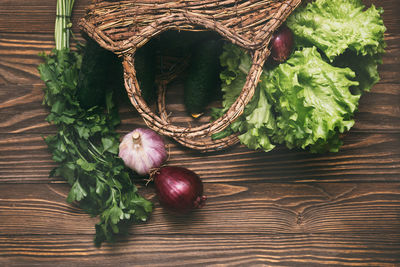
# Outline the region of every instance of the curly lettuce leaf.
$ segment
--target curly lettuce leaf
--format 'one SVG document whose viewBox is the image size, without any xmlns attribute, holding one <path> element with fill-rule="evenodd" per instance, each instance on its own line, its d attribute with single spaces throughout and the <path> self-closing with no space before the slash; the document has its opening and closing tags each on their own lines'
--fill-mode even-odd
<svg viewBox="0 0 400 267">
<path fill-rule="evenodd" d="M 261 149 L 267 152 L 271 150 L 276 146 L 271 143 L 269 135 L 276 129 L 275 119 L 272 113 L 272 108 L 267 99 L 265 91 L 257 87 L 254 95 L 252 99 L 245 108 L 243 114 L 224 131 L 225 132 L 217 135 L 221 137 L 225 136 L 232 132 L 240 132 L 239 139 L 241 143 L 252 149 Z M 227 111 L 237 98 L 242 90 L 248 72 L 252 62 L 250 56 L 245 53 L 242 49 L 232 44 L 225 44 L 223 53 L 221 56 L 221 65 L 225 68 L 220 76 L 222 83 L 221 88 L 224 94 L 222 103 L 224 109 L 215 109 L 212 117 L 217 118 Z"/>
<path fill-rule="evenodd" d="M 384 52 L 385 44 L 383 40 L 383 36 L 386 29 L 381 16 L 383 12 L 382 8 L 377 8 L 373 5 L 369 8 L 365 10 L 365 6 L 361 0 L 317 0 L 295 11 L 287 20 L 287 25 L 294 32 L 297 43 L 302 46 L 315 46 L 321 50 L 331 62 L 339 55 L 343 54 L 348 49 L 354 51 L 357 55 L 368 56 L 373 56 Z"/>
<path fill-rule="evenodd" d="M 381 55 L 369 56 L 362 56 L 355 54 L 355 52 L 347 50 L 346 52 L 339 56 L 334 59 L 333 65 L 340 67 L 348 67 L 353 70 L 356 74 L 356 79 L 360 85 L 352 87 L 352 92 L 355 94 L 362 94 L 363 92 L 370 91 L 373 86 L 380 81 L 380 76 L 378 70 L 378 65 L 382 64 L 382 60 Z"/>
<path fill-rule="evenodd" d="M 276 128 L 276 124 L 274 116 L 272 112 L 272 107 L 269 103 L 265 91 L 258 88 L 256 92 L 256 96 L 253 98 L 256 105 L 252 112 L 245 117 L 245 121 L 244 125 L 245 131 L 238 137 L 241 143 L 252 149 L 261 149 L 265 151 L 269 151 L 273 149 L 275 145 L 271 143 L 270 137 L 274 132 Z"/>
<path fill-rule="evenodd" d="M 253 149 L 262 148 L 267 151 L 271 149 L 277 144 L 285 144 L 290 148 L 308 149 L 313 152 L 337 151 L 341 145 L 340 135 L 350 129 L 354 125 L 353 115 L 358 105 L 359 98 L 364 91 L 369 91 L 379 80 L 378 65 L 382 63 L 382 56 L 385 47 L 384 36 L 385 28 L 381 15 L 383 11 L 372 6 L 368 9 L 358 0 L 316 0 L 297 10 L 288 18 L 287 23 L 294 33 L 296 42 L 295 52 L 287 62 L 263 71 L 260 82 L 252 100 L 246 107 L 243 115 L 225 131 L 241 133 L 240 138 L 242 143 Z M 238 47 L 226 45 L 221 61 L 222 65 L 226 68 L 221 74 L 224 96 L 223 109 L 215 113 L 220 115 L 235 101 L 242 88 L 251 63 L 251 57 Z"/>
<path fill-rule="evenodd" d="M 265 89 L 276 112 L 277 129 L 272 139 L 278 143 L 284 143 L 290 148 L 309 148 L 311 152 L 338 151 L 340 145 L 339 134 L 349 130 L 354 125 L 353 114 L 358 105 L 359 95 L 353 95 L 350 90 L 350 86 L 357 86 L 358 82 L 353 80 L 355 74 L 350 68 L 339 68 L 331 65 L 323 60 L 318 50 L 314 47 L 303 49 L 294 53 L 289 60 L 267 73 L 268 79 L 261 81 L 261 87 Z"/>
<path fill-rule="evenodd" d="M 384 39 L 385 28 L 382 17 L 383 9 L 377 8 L 373 5 L 367 9 L 360 0 L 317 0 L 304 7 L 297 10 L 288 18 L 287 23 L 289 27 L 294 33 L 297 46 L 302 47 L 309 47 L 316 46 L 333 65 L 340 67 L 350 67 L 356 74 L 355 78 L 360 84 L 352 88 L 353 93 L 357 94 L 361 94 L 365 91 L 369 91 L 380 79 L 378 71 L 378 65 L 382 63 L 382 55 L 386 46 Z"/>
<path fill-rule="evenodd" d="M 313 47 L 296 51 L 288 61 L 270 70 L 264 69 L 254 97 L 246 107 L 243 115 L 231 125 L 229 131 L 238 132 L 241 143 L 253 149 L 261 149 L 268 151 L 274 148 L 276 144 L 285 144 L 290 148 L 310 149 L 311 152 L 337 151 L 341 144 L 339 134 L 349 130 L 354 125 L 353 114 L 358 105 L 359 95 L 353 95 L 349 88 L 353 86 L 358 86 L 358 82 L 353 80 L 355 75 L 351 69 L 335 67 L 324 61 L 317 49 Z M 224 91 L 223 109 L 215 113 L 220 115 L 227 110 L 239 95 L 244 83 L 251 63 L 250 56 L 238 47 L 231 45 L 226 45 L 221 59 L 226 69 L 220 74 L 223 82 L 222 90 Z"/>
</svg>

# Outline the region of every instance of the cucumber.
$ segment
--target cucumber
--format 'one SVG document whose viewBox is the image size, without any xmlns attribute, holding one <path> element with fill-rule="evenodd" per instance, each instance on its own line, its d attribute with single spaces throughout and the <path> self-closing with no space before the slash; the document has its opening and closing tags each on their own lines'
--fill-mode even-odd
<svg viewBox="0 0 400 267">
<path fill-rule="evenodd" d="M 117 74 L 112 71 L 116 66 L 121 65 L 118 57 L 111 52 L 104 49 L 97 44 L 94 40 L 87 38 L 86 44 L 83 48 L 83 52 L 82 61 L 79 73 L 77 85 L 77 98 L 82 108 L 88 109 L 95 106 L 105 106 L 105 97 L 107 90 L 111 90 L 115 77 Z"/>
<path fill-rule="evenodd" d="M 118 102 L 125 103 L 129 102 L 124 86 L 123 75 L 123 71 L 121 59 L 113 53 L 99 46 L 94 40 L 87 38 L 86 44 L 83 48 L 83 53 L 82 62 L 78 79 L 77 88 L 77 98 L 82 108 L 88 109 L 97 106 L 105 106 L 106 102 L 105 98 L 108 91 L 112 91 L 118 100 Z M 151 103 L 155 100 L 156 92 L 155 86 L 156 58 L 156 53 L 151 41 L 137 51 L 135 55 L 135 66 L 138 82 L 143 96 L 147 103 Z"/>
<path fill-rule="evenodd" d="M 156 87 L 155 81 L 156 67 L 156 50 L 154 44 L 151 39 L 147 44 L 140 48 L 138 50 L 135 54 L 135 59 L 134 63 L 135 65 L 136 75 L 141 92 L 142 96 L 146 102 L 150 105 L 155 101 L 157 92 Z"/>
<path fill-rule="evenodd" d="M 193 52 L 189 65 L 186 78 L 184 82 L 184 103 L 187 112 L 195 118 L 199 117 L 204 111 L 208 104 L 218 95 L 217 90 L 220 86 L 220 78 L 219 80 L 220 68 L 219 58 L 222 51 L 222 41 L 217 39 L 212 39 L 210 40 L 206 40 L 198 44 Z"/>
</svg>

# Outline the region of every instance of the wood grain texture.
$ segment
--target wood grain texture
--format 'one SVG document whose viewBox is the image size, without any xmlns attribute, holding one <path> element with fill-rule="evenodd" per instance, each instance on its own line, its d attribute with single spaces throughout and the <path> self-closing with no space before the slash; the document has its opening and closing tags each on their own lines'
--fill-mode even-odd
<svg viewBox="0 0 400 267">
<path fill-rule="evenodd" d="M 189 216 L 172 216 L 159 206 L 152 185 L 145 187 L 142 181 L 138 181 L 140 193 L 155 203 L 155 210 L 148 222 L 130 227 L 128 236 L 113 244 L 106 244 L 99 249 L 93 246 L 94 226 L 99 218 L 91 218 L 76 205 L 65 203 L 69 187 L 61 177 L 49 178 L 48 173 L 55 167 L 42 136 L 55 133 L 57 129 L 45 121 L 48 111 L 42 104 L 43 85 L 36 67 L 41 61 L 39 53 L 48 52 L 54 47 L 53 34 L 56 1 L 32 0 L 1 0 L 0 5 L 0 266 L 288 266 L 400 266 L 400 26 L 400 6 L 396 0 L 366 0 L 367 5 L 374 4 L 384 8 L 384 20 L 388 30 L 384 36 L 388 46 L 380 69 L 381 81 L 361 98 L 358 111 L 355 115 L 356 125 L 343 137 L 344 145 L 339 153 L 313 154 L 280 146 L 268 153 L 252 151 L 240 145 L 222 152 L 202 154 L 182 147 L 167 139 L 170 150 L 170 165 L 183 166 L 196 171 L 203 179 L 208 200 L 206 206 Z M 168 92 L 168 108 L 175 123 L 185 125 L 197 123 L 187 116 L 182 105 L 182 83 L 176 82 Z M 145 124 L 131 105 L 123 105 L 120 110 L 122 124 L 117 130 L 122 134 Z M 90 0 L 77 0 L 72 20 L 76 24 Z M 80 40 L 79 30 L 75 25 L 74 30 Z M 206 116 L 200 119 L 201 124 L 208 120 Z"/>
<path fill-rule="evenodd" d="M 16 1 L 12 0 L 2 0 L 0 3 L 0 32 L 14 32 L 23 33 L 23 34 L 32 32 L 37 33 L 53 33 L 56 15 L 55 11 L 57 1 L 31 0 L 20 0 Z M 79 30 L 77 26 L 79 20 L 84 14 L 86 7 L 90 4 L 91 0 L 76 0 L 75 2 L 72 19 L 73 29 L 76 33 Z"/>
<path fill-rule="evenodd" d="M 92 246 L 92 237 L 87 235 L 75 236 L 68 235 L 28 236 L 0 236 L 0 264 L 7 266 L 25 266 L 27 262 L 31 266 L 136 266 L 271 266 L 330 266 L 369 266 L 394 267 L 400 264 L 399 252 L 400 246 L 398 242 L 400 235 L 396 234 L 380 235 L 372 233 L 363 235 L 355 234 L 351 236 L 340 234 L 331 235 L 327 234 L 311 234 L 243 235 L 239 234 L 225 235 L 136 235 L 113 245 L 106 244 L 100 252 Z"/>
<path fill-rule="evenodd" d="M 155 204 L 155 209 L 149 222 L 131 227 L 131 234 L 155 235 L 172 234 L 249 234 L 305 234 L 328 233 L 367 234 L 373 232 L 397 234 L 400 227 L 400 183 L 335 183 L 323 184 L 319 183 L 305 184 L 273 184 L 266 182 L 251 183 L 244 181 L 233 183 L 205 183 L 205 190 L 208 198 L 206 207 L 188 215 L 174 215 L 167 212 L 159 206 L 152 186 L 140 191 Z M 71 234 L 94 234 L 94 225 L 99 219 L 91 218 L 76 206 L 67 204 L 65 200 L 70 186 L 62 184 L 43 185 L 39 184 L 16 184 L 14 185 L 0 185 L 0 233 L 6 233 L 10 235 L 20 235 Z M 19 228 L 22 220 L 29 228 Z"/>
</svg>

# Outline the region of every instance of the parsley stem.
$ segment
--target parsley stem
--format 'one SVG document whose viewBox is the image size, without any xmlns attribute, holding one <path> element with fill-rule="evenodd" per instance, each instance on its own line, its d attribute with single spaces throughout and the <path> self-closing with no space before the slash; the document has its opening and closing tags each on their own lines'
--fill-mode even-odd
<svg viewBox="0 0 400 267">
<path fill-rule="evenodd" d="M 74 0 L 57 0 L 56 12 L 55 31 L 55 38 L 56 50 L 62 50 L 64 49 L 69 50 L 69 45 L 71 22 L 71 16 L 74 3 Z"/>
<path fill-rule="evenodd" d="M 89 148 L 88 151 L 89 154 L 96 160 L 102 163 L 106 163 L 106 161 L 96 155 L 96 153 Z"/>
<path fill-rule="evenodd" d="M 107 162 L 99 151 L 93 143 L 89 140 L 88 141 L 88 142 L 91 147 L 91 150 L 89 147 L 88 151 L 92 156 L 100 162 L 107 164 Z"/>
<path fill-rule="evenodd" d="M 81 159 L 87 162 L 91 162 L 87 160 L 87 159 L 82 153 L 79 148 L 75 143 L 73 140 L 69 140 L 64 134 L 63 136 L 66 144 L 72 146 L 78 155 Z M 75 140 L 74 136 L 76 135 L 74 131 L 71 131 L 71 137 L 72 135 Z"/>
</svg>

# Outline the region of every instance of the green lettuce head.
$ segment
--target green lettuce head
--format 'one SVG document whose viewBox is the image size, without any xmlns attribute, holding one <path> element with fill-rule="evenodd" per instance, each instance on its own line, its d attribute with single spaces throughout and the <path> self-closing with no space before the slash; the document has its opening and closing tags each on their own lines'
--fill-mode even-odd
<svg viewBox="0 0 400 267">
<path fill-rule="evenodd" d="M 377 66 L 382 63 L 381 58 L 386 45 L 384 41 L 384 33 L 386 30 L 381 16 L 383 12 L 382 8 L 377 8 L 373 5 L 367 9 L 361 0 L 318 0 L 296 10 L 287 20 L 287 24 L 293 32 L 295 36 L 296 43 L 298 47 L 317 47 L 323 54 L 333 65 L 341 67 L 350 67 L 356 74 L 356 79 L 360 85 L 353 87 L 353 91 L 360 94 L 364 91 L 369 91 L 379 80 L 379 76 Z"/>
<path fill-rule="evenodd" d="M 244 114 L 229 126 L 225 133 L 239 132 L 240 141 L 250 148 L 269 151 L 277 144 L 284 144 L 290 148 L 308 149 L 312 152 L 338 151 L 342 143 L 340 139 L 341 134 L 349 130 L 354 124 L 353 118 L 361 95 L 379 81 L 378 65 L 382 63 L 382 56 L 385 47 L 384 36 L 385 28 L 381 15 L 383 11 L 372 6 L 368 9 L 358 0 L 316 0 L 296 10 L 287 20 L 288 27 L 293 31 L 296 45 L 295 51 L 285 63 L 264 69 L 253 98 L 244 110 Z M 225 68 L 221 74 L 222 90 L 224 94 L 223 109 L 214 111 L 214 117 L 219 116 L 230 107 L 241 91 L 251 64 L 251 57 L 240 48 L 231 44 L 224 47 L 221 63 Z"/>
<path fill-rule="evenodd" d="M 355 74 L 350 68 L 339 68 L 331 65 L 323 60 L 318 50 L 314 47 L 296 51 L 288 61 L 267 73 L 268 79 L 262 81 L 262 88 L 265 88 L 275 110 L 278 129 L 273 136 L 273 140 L 278 143 L 284 143 L 290 148 L 309 148 L 313 152 L 337 151 L 340 145 L 339 134 L 349 130 L 353 126 L 354 122 L 352 118 L 358 104 L 359 96 L 351 93 L 349 88 L 358 84 L 354 79 Z"/>
</svg>

